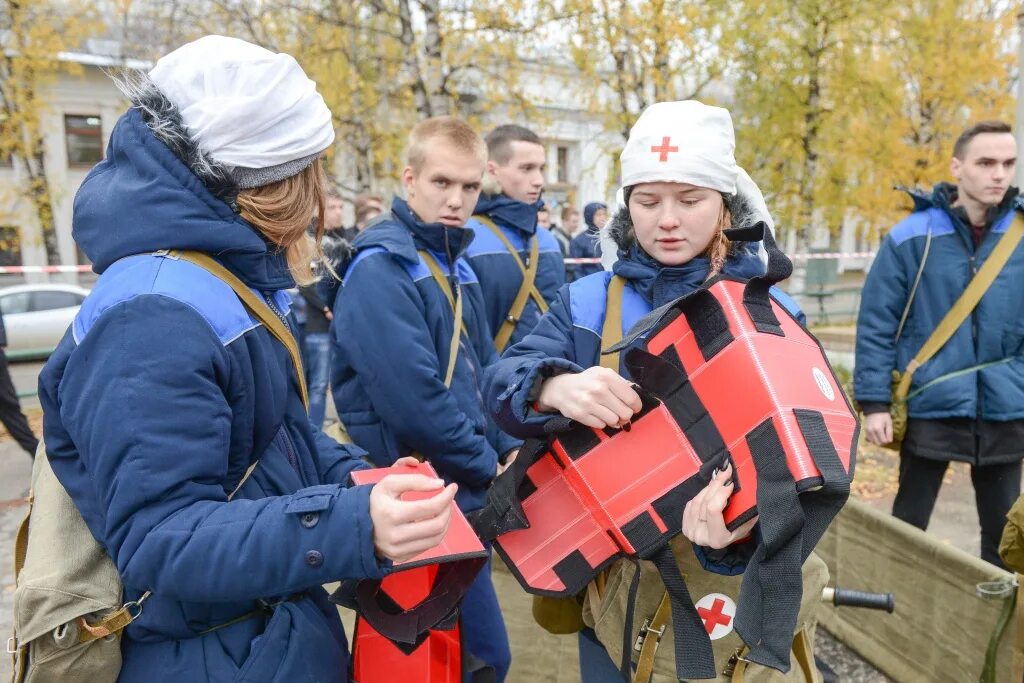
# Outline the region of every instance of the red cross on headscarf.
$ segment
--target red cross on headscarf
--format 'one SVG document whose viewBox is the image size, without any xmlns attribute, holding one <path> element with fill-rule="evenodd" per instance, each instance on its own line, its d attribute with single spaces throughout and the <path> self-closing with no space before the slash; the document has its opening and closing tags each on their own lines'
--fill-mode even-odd
<svg viewBox="0 0 1024 683">
<path fill-rule="evenodd" d="M 651 153 L 659 153 L 659 162 L 667 162 L 669 153 L 678 152 L 679 148 L 676 146 L 670 146 L 670 137 L 664 135 L 661 146 L 651 146 Z"/>
<path fill-rule="evenodd" d="M 713 603 L 711 609 L 707 609 L 702 607 L 697 608 L 699 616 L 704 620 L 706 632 L 710 635 L 718 625 L 727 626 L 731 623 L 732 617 L 724 613 L 726 604 L 724 600 L 716 598 Z"/>
</svg>

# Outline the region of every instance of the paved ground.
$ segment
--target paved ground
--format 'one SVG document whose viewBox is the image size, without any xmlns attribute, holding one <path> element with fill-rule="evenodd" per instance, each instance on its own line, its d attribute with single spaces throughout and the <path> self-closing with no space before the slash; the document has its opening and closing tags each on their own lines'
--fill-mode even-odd
<svg viewBox="0 0 1024 683">
<path fill-rule="evenodd" d="M 570 683 L 579 680 L 575 637 L 548 636 L 532 623 L 529 600 L 506 571 L 495 571 L 495 577 L 512 639 L 515 662 L 509 682 L 532 681 L 548 683 Z M 11 602 L 13 587 L 13 540 L 17 526 L 24 514 L 24 502 L 31 470 L 30 460 L 0 429 L 0 634 L 9 634 L 11 629 Z M 978 553 L 978 525 L 969 473 L 965 466 L 953 465 L 943 488 L 930 532 L 969 553 Z M 840 680 L 861 683 L 883 683 L 889 680 L 864 663 L 825 633 L 819 631 L 818 654 L 840 674 Z M 891 506 L 895 463 L 894 457 L 872 451 L 871 479 L 861 484 L 860 495 L 872 504 L 886 510 Z M 15 380 L 20 389 L 33 387 L 39 364 L 21 364 L 14 367 Z M 8 658 L 0 656 L 0 680 L 6 680 L 10 673 Z"/>
</svg>

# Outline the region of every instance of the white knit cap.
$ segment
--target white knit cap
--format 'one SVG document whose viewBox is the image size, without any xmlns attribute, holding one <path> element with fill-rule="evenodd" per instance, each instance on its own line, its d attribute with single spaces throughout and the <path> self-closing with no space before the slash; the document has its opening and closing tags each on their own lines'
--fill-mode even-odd
<svg viewBox="0 0 1024 683">
<path fill-rule="evenodd" d="M 162 57 L 149 73 L 151 80 L 179 110 L 184 124 L 199 147 L 215 161 L 231 169 L 231 174 L 242 189 L 268 184 L 297 174 L 308 166 L 334 142 L 331 112 L 311 81 L 293 57 L 276 53 L 239 39 L 212 34 L 187 44 Z"/>
<path fill-rule="evenodd" d="M 642 113 L 632 128 L 620 158 L 622 183 L 616 198 L 620 209 L 626 209 L 625 189 L 642 183 L 655 182 L 677 182 L 713 189 L 727 195 L 741 194 L 762 221 L 774 232 L 774 225 L 761 192 L 754 182 L 735 160 L 735 136 L 731 116 L 726 109 L 707 105 L 695 100 L 654 103 Z M 605 268 L 616 259 L 610 238 L 603 236 L 602 252 Z"/>
</svg>

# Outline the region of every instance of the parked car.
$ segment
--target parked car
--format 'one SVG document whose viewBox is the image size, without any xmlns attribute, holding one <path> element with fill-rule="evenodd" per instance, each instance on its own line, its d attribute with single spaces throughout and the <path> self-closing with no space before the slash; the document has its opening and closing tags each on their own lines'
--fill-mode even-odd
<svg viewBox="0 0 1024 683">
<path fill-rule="evenodd" d="M 79 286 L 63 284 L 27 284 L 0 288 L 0 304 L 8 342 L 6 352 L 9 360 L 45 359 L 52 353 L 76 315 L 89 290 Z"/>
</svg>

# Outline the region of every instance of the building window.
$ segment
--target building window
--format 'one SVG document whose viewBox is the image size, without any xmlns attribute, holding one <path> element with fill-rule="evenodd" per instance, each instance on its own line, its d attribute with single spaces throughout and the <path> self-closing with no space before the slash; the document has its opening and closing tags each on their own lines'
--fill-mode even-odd
<svg viewBox="0 0 1024 683">
<path fill-rule="evenodd" d="M 569 183 L 569 160 L 569 151 L 568 147 L 562 146 L 557 146 L 557 182 L 562 183 Z"/>
<path fill-rule="evenodd" d="M 21 239 L 21 234 L 18 228 L 11 226 L 0 226 L 0 267 L 18 266 L 22 266 Z"/>
<path fill-rule="evenodd" d="M 65 115 L 64 120 L 68 162 L 72 166 L 92 166 L 103 159 L 103 153 L 101 120 L 99 116 L 79 115 Z"/>
</svg>

